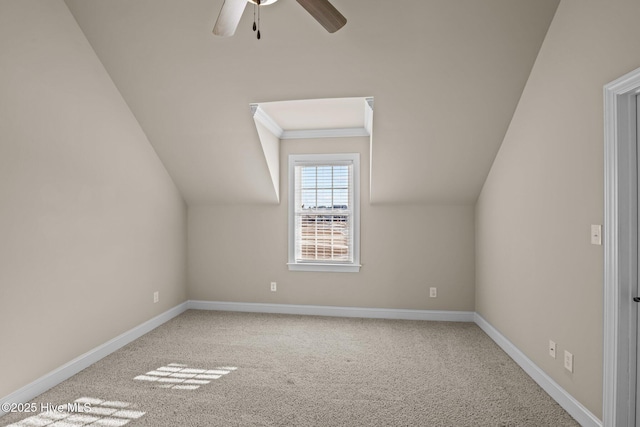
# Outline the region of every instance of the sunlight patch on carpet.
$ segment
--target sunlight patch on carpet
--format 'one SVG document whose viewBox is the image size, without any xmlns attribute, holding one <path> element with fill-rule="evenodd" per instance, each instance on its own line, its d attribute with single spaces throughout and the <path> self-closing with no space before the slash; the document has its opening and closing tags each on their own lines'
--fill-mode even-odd
<svg viewBox="0 0 640 427">
<path fill-rule="evenodd" d="M 30 427 L 35 426 L 58 427 L 77 427 L 81 426 L 104 427 L 116 427 L 123 426 L 134 420 L 142 417 L 146 413 L 132 409 L 136 406 L 130 402 L 109 401 L 88 397 L 82 397 L 72 403 L 60 405 L 46 404 L 36 404 L 42 409 L 41 413 L 11 424 L 6 427 Z"/>
<path fill-rule="evenodd" d="M 208 384 L 212 381 L 237 369 L 237 367 L 217 367 L 214 369 L 201 369 L 189 368 L 186 364 L 170 363 L 169 365 L 160 367 L 143 375 L 135 376 L 135 380 L 152 382 L 163 388 L 168 388 L 180 390 L 193 390 L 197 389 L 202 385 Z"/>
</svg>

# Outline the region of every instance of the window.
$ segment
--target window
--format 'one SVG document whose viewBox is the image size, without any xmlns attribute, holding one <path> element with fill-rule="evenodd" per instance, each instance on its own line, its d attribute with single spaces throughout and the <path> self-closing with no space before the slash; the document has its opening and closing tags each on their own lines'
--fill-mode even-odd
<svg viewBox="0 0 640 427">
<path fill-rule="evenodd" d="M 289 155 L 289 269 L 303 271 L 333 271 L 358 272 L 360 267 L 359 261 L 359 154 L 306 155 Z"/>
</svg>

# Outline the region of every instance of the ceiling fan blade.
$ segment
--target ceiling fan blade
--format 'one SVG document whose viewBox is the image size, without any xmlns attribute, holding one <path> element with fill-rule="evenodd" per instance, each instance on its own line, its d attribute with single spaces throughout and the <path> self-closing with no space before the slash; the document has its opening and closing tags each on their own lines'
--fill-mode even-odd
<svg viewBox="0 0 640 427">
<path fill-rule="evenodd" d="M 241 18 L 247 3 L 247 0 L 224 0 L 220 13 L 213 29 L 213 34 L 224 37 L 231 36 L 234 34 Z"/>
<path fill-rule="evenodd" d="M 328 32 L 332 33 L 340 29 L 346 24 L 347 20 L 328 0 L 297 0 L 297 2 L 311 14 Z"/>
</svg>

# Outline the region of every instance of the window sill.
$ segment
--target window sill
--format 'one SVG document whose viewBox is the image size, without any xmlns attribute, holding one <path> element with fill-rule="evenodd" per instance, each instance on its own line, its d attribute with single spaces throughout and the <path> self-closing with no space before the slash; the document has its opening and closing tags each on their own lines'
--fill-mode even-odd
<svg viewBox="0 0 640 427">
<path fill-rule="evenodd" d="M 355 273 L 359 272 L 361 265 L 359 264 L 338 264 L 316 263 L 287 263 L 289 271 L 297 271 L 320 272 L 350 272 Z"/>
</svg>

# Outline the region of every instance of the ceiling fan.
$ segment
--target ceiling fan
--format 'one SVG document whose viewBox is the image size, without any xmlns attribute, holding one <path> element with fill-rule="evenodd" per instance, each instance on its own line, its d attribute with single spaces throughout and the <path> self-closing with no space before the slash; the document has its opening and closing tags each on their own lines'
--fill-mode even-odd
<svg viewBox="0 0 640 427">
<path fill-rule="evenodd" d="M 265 6 L 274 3 L 278 0 L 224 0 L 221 10 L 213 30 L 213 34 L 225 37 L 232 36 L 235 32 L 247 3 L 254 3 L 254 31 L 258 29 L 258 38 L 260 38 L 260 32 L 255 22 L 255 8 L 258 8 L 258 24 L 259 22 L 259 12 L 260 6 Z M 329 32 L 332 33 L 343 27 L 347 21 L 345 17 L 327 0 L 295 0 L 309 13 Z"/>
</svg>

